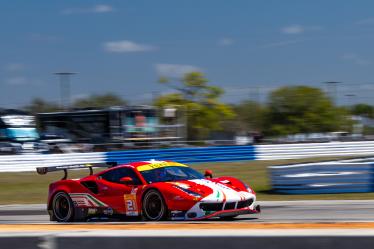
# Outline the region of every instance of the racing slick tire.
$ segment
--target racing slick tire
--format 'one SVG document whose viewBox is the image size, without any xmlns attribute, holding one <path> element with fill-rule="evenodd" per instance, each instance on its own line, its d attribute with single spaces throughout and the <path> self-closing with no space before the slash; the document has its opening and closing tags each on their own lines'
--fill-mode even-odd
<svg viewBox="0 0 374 249">
<path fill-rule="evenodd" d="M 74 215 L 74 205 L 71 199 L 67 193 L 63 192 L 57 192 L 53 198 L 52 205 L 53 218 L 58 222 L 68 222 L 73 221 Z"/>
<path fill-rule="evenodd" d="M 168 210 L 164 200 L 160 192 L 155 189 L 150 189 L 152 190 L 147 191 L 144 195 L 142 203 L 142 215 L 144 220 L 153 221 L 157 221 L 164 220 L 167 218 L 168 214 Z"/>
</svg>

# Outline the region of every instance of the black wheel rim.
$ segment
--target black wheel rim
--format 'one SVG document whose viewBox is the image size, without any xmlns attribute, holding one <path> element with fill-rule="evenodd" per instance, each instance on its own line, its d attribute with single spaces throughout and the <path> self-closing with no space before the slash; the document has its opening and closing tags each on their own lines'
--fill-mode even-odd
<svg viewBox="0 0 374 249">
<path fill-rule="evenodd" d="M 67 219 L 70 214 L 71 210 L 70 209 L 70 204 L 68 200 L 65 196 L 58 196 L 55 201 L 55 213 L 56 217 L 60 220 L 64 220 Z"/>
<path fill-rule="evenodd" d="M 145 207 L 146 215 L 147 215 L 149 219 L 156 220 L 160 219 L 162 217 L 163 213 L 163 208 L 164 210 L 163 204 L 161 199 L 158 195 L 154 194 L 147 196 Z"/>
</svg>

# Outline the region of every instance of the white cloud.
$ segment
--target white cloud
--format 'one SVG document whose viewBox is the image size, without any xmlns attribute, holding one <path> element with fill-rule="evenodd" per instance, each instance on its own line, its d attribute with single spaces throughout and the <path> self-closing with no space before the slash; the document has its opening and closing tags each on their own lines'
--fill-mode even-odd
<svg viewBox="0 0 374 249">
<path fill-rule="evenodd" d="M 88 13 L 106 13 L 113 12 L 114 10 L 114 8 L 112 6 L 104 4 L 99 4 L 94 6 L 86 8 L 69 8 L 62 11 L 61 13 L 65 15 L 79 14 Z"/>
<path fill-rule="evenodd" d="M 11 72 L 20 71 L 24 69 L 24 65 L 20 63 L 10 63 L 8 64 L 3 68 L 7 71 Z"/>
<path fill-rule="evenodd" d="M 281 30 L 282 33 L 287 34 L 300 34 L 304 32 L 305 30 L 305 29 L 303 26 L 299 25 L 291 25 L 289 26 L 283 27 Z"/>
<path fill-rule="evenodd" d="M 25 85 L 36 86 L 40 86 L 44 85 L 44 81 L 41 80 L 36 78 L 31 78 L 23 76 L 15 76 L 13 77 L 9 77 L 3 80 L 4 84 L 11 86 L 21 86 Z"/>
<path fill-rule="evenodd" d="M 51 41 L 55 41 L 59 39 L 57 36 L 53 35 L 43 34 L 37 33 L 33 33 L 29 35 L 29 38 L 34 41 L 45 41 L 49 42 Z"/>
<path fill-rule="evenodd" d="M 172 64 L 156 64 L 155 67 L 157 74 L 162 75 L 160 76 L 175 77 L 180 77 L 187 73 L 192 72 L 198 71 L 202 71 L 201 69 L 197 67 L 192 65 Z"/>
<path fill-rule="evenodd" d="M 221 46 L 229 46 L 233 44 L 234 42 L 234 40 L 230 38 L 226 37 L 221 39 L 218 41 L 218 44 Z"/>
<path fill-rule="evenodd" d="M 359 25 L 373 25 L 374 23 L 374 18 L 372 17 L 370 18 L 362 19 L 357 21 L 356 24 Z"/>
<path fill-rule="evenodd" d="M 319 26 L 304 26 L 296 24 L 288 26 L 286 26 L 280 29 L 281 33 L 285 34 L 296 35 L 311 31 L 318 31 L 323 30 L 323 27 Z"/>
<path fill-rule="evenodd" d="M 109 5 L 99 4 L 101 5 L 97 5 L 93 7 L 92 11 L 95 13 L 106 13 L 114 11 L 113 7 Z"/>
<path fill-rule="evenodd" d="M 25 77 L 21 76 L 17 76 L 15 77 L 9 78 L 5 80 L 5 82 L 7 85 L 11 85 L 16 86 L 23 85 L 27 84 L 27 79 Z"/>
<path fill-rule="evenodd" d="M 374 85 L 372 84 L 361 84 L 363 85 L 359 85 L 358 88 L 364 90 L 374 90 Z M 355 89 L 353 90 L 357 90 L 357 86 L 354 86 Z M 352 90 L 351 88 L 350 90 Z"/>
<path fill-rule="evenodd" d="M 288 41 L 283 41 L 270 43 L 262 45 L 261 47 L 266 48 L 277 47 L 281 47 L 290 45 L 299 43 L 305 41 L 303 40 L 286 40 Z"/>
<path fill-rule="evenodd" d="M 349 61 L 355 64 L 363 66 L 371 64 L 371 62 L 369 60 L 365 59 L 358 55 L 354 53 L 347 53 L 342 56 L 343 61 L 344 60 Z"/>
<path fill-rule="evenodd" d="M 89 97 L 89 94 L 85 93 L 79 93 L 81 94 L 76 94 L 72 95 L 71 99 L 73 100 L 71 101 L 74 101 L 82 99 Z"/>
<path fill-rule="evenodd" d="M 137 43 L 127 40 L 122 40 L 120 41 L 112 41 L 104 43 L 104 49 L 109 52 L 121 53 L 132 52 L 142 52 L 149 51 L 157 49 L 153 46 L 142 44 Z"/>
</svg>

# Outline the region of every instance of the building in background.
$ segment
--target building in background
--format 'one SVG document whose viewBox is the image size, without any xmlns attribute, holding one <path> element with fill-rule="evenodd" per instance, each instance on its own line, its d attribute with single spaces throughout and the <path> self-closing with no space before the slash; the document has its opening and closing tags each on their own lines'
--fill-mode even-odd
<svg viewBox="0 0 374 249">
<path fill-rule="evenodd" d="M 104 150 L 113 148 L 126 147 L 153 146 L 151 145 L 172 140 L 178 140 L 180 137 L 170 135 L 164 132 L 165 125 L 159 125 L 159 119 L 157 109 L 151 106 L 136 106 L 132 107 L 113 107 L 105 109 L 89 109 L 64 112 L 42 113 L 38 114 L 37 117 L 41 132 L 45 136 L 56 136 L 60 138 L 67 139 L 75 143 L 85 143 L 95 145 L 95 148 Z"/>
<path fill-rule="evenodd" d="M 47 145 L 41 142 L 39 134 L 36 128 L 35 121 L 35 117 L 26 112 L 20 110 L 10 109 L 0 109 L 0 154 L 10 154 L 33 153 L 41 153 L 49 151 Z"/>
</svg>

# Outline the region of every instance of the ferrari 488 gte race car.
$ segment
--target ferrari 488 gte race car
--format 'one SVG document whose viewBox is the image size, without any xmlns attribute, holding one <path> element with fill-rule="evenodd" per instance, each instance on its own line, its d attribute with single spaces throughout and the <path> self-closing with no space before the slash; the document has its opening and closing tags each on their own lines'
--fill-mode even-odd
<svg viewBox="0 0 374 249">
<path fill-rule="evenodd" d="M 146 220 L 154 221 L 163 220 L 194 220 L 207 219 L 213 217 L 220 217 L 231 218 L 243 214 L 260 213 L 260 206 L 255 204 L 256 194 L 250 187 L 241 181 L 232 177 L 224 177 L 212 178 L 211 172 L 207 171 L 205 176 L 184 164 L 168 161 L 137 162 L 111 167 L 98 173 L 93 174 L 92 167 L 104 167 L 104 164 L 100 165 L 93 164 L 47 167 L 36 168 L 39 175 L 52 171 L 64 170 L 65 174 L 62 180 L 50 184 L 47 209 L 51 220 L 60 222 L 79 221 L 84 221 L 94 218 L 116 218 L 123 219 L 131 217 L 141 217 Z M 85 168 L 90 168 L 90 175 L 80 179 L 67 179 L 67 169 Z"/>
</svg>

